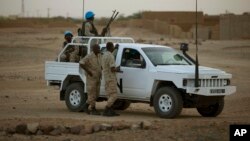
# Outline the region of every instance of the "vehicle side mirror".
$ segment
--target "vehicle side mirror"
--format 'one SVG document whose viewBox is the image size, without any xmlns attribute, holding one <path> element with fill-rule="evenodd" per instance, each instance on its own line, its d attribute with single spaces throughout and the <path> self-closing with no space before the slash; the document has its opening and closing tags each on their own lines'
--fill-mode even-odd
<svg viewBox="0 0 250 141">
<path fill-rule="evenodd" d="M 181 43 L 180 48 L 180 50 L 184 52 L 188 51 L 188 44 L 186 43 Z"/>
<path fill-rule="evenodd" d="M 141 64 L 141 68 L 146 68 L 146 62 L 144 60 L 140 62 L 143 62 Z"/>
</svg>

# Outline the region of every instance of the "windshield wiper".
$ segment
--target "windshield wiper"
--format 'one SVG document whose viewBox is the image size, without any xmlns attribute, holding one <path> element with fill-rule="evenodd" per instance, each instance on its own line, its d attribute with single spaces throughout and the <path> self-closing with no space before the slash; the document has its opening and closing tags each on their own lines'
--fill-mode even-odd
<svg viewBox="0 0 250 141">
<path fill-rule="evenodd" d="M 156 64 L 156 66 L 161 65 L 171 65 L 169 64 Z"/>
</svg>

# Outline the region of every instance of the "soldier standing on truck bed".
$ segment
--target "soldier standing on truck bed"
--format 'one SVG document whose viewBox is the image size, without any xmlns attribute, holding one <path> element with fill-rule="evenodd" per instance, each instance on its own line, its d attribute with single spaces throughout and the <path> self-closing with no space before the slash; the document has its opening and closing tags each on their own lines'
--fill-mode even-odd
<svg viewBox="0 0 250 141">
<path fill-rule="evenodd" d="M 85 16 L 85 20 L 87 20 L 82 23 L 82 28 L 80 29 L 78 29 L 78 35 L 81 36 L 86 36 L 90 37 L 97 36 L 101 36 L 98 33 L 98 32 L 94 24 L 95 15 L 94 12 L 90 11 L 89 11 L 87 12 L 86 12 Z M 92 39 L 90 45 L 91 46 L 95 44 L 98 44 L 99 40 L 98 42 L 98 39 Z M 82 41 L 85 42 L 87 41 Z"/>
<path fill-rule="evenodd" d="M 85 105 L 84 106 L 84 111 L 89 114 L 96 115 L 100 115 L 100 114 L 96 109 L 95 104 L 96 106 L 96 100 L 99 96 L 100 90 L 100 86 L 102 74 L 101 65 L 101 61 L 100 46 L 97 44 L 96 44 L 92 46 L 92 52 L 82 59 L 79 61 L 81 67 L 85 70 L 87 79 L 87 88 L 88 98 Z M 91 110 L 88 109 L 89 105 L 91 106 Z"/>
<path fill-rule="evenodd" d="M 63 62 L 75 62 L 79 61 L 79 55 L 78 57 L 79 50 L 80 49 L 72 45 L 71 45 L 68 47 L 67 48 L 60 57 L 60 61 Z M 71 43 L 73 36 L 72 32 L 70 31 L 65 31 L 64 34 L 65 42 L 64 40 L 62 48 L 67 47 L 65 46 L 69 43 Z"/>
<path fill-rule="evenodd" d="M 116 72 L 118 72 L 120 71 L 120 67 L 115 67 L 115 61 L 114 56 L 112 53 L 114 49 L 114 46 L 112 42 L 108 42 L 106 45 L 107 50 L 104 54 L 102 60 L 102 64 L 104 76 L 105 82 L 105 91 L 108 98 L 107 104 L 104 111 L 103 116 L 116 116 L 120 115 L 118 114 L 113 110 L 112 106 L 116 100 L 117 98 L 117 87 Z"/>
<path fill-rule="evenodd" d="M 85 20 L 87 20 L 83 22 L 82 26 L 83 27 L 78 29 L 78 35 L 81 36 L 103 36 L 103 37 L 108 34 L 110 34 L 109 31 L 109 27 L 111 23 L 116 17 L 118 14 L 119 13 L 114 13 L 111 18 L 107 26 L 102 30 L 101 34 L 98 34 L 98 32 L 94 24 L 94 16 L 95 16 L 94 12 L 90 11 L 87 11 L 85 15 Z"/>
<path fill-rule="evenodd" d="M 96 28 L 96 26 L 95 28 L 93 21 L 94 23 L 94 18 L 95 14 L 91 11 L 87 11 L 89 12 L 86 12 L 85 17 L 86 21 L 83 22 L 82 27 L 81 36 L 98 36 L 98 32 Z"/>
</svg>

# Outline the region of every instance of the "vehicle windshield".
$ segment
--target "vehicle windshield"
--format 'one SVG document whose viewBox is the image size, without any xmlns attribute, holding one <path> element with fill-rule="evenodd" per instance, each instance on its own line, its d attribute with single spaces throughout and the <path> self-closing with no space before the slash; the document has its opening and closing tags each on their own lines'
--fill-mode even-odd
<svg viewBox="0 0 250 141">
<path fill-rule="evenodd" d="M 150 60 L 155 66 L 160 65 L 191 65 L 191 64 L 184 56 L 173 49 L 169 48 L 155 47 L 149 47 L 147 48 L 142 48 L 142 49 Z"/>
</svg>

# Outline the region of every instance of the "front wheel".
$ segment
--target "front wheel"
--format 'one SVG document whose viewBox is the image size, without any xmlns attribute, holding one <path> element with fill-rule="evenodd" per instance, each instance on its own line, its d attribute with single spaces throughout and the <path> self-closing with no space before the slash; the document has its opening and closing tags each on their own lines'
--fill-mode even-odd
<svg viewBox="0 0 250 141">
<path fill-rule="evenodd" d="M 176 117 L 181 113 L 183 106 L 183 101 L 180 92 L 174 88 L 170 87 L 162 87 L 157 91 L 155 97 L 154 95 L 153 103 L 155 111 L 161 118 L 172 118 Z"/>
<path fill-rule="evenodd" d="M 204 117 L 215 117 L 219 115 L 223 110 L 224 106 L 224 98 L 222 98 L 218 100 L 215 104 L 209 105 L 206 107 L 197 107 L 197 111 Z"/>
<path fill-rule="evenodd" d="M 84 92 L 84 86 L 80 83 L 73 83 L 69 85 L 66 90 L 65 95 L 65 100 L 67 107 L 70 111 L 77 112 L 79 112 L 83 110 L 83 107 L 86 102 L 87 98 L 87 96 Z"/>
</svg>

